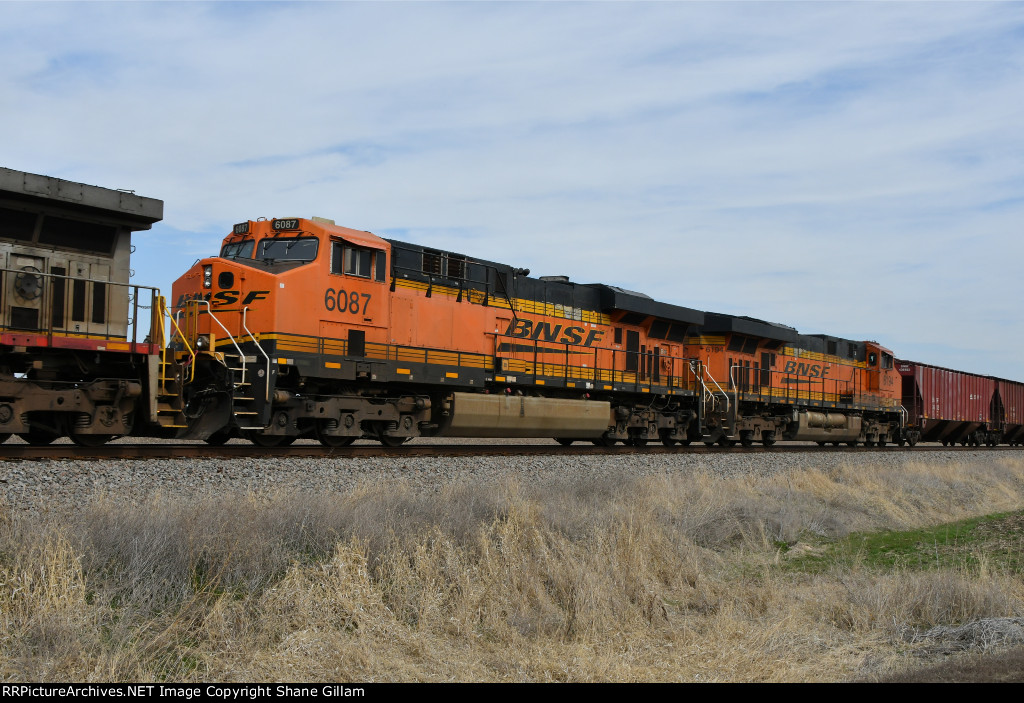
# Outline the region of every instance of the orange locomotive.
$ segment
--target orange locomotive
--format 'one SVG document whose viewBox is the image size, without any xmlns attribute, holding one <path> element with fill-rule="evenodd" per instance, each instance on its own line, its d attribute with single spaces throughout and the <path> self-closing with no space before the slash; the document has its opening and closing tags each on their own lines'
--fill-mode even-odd
<svg viewBox="0 0 1024 703">
<path fill-rule="evenodd" d="M 900 407 L 900 378 L 891 352 L 874 342 L 856 342 L 823 335 L 799 335 L 794 329 L 749 318 L 709 314 L 698 338 L 690 339 L 685 352 L 703 361 L 707 391 L 714 401 L 704 415 L 705 440 L 728 444 L 737 440 L 748 447 L 756 440 L 769 447 L 779 439 L 839 444 L 884 445 L 887 441 L 916 443 L 919 435 L 903 433 L 904 414 Z"/>
<path fill-rule="evenodd" d="M 179 400 L 163 409 L 183 437 L 199 437 L 215 443 L 239 434 L 263 445 L 285 444 L 301 436 L 314 436 L 327 445 L 342 445 L 364 436 L 394 445 L 416 436 L 554 437 L 565 444 L 575 440 L 637 444 L 659 439 L 666 443 L 797 440 L 882 442 L 902 439 L 897 384 L 891 354 L 874 344 L 799 335 L 790 328 L 657 302 L 642 294 L 602 284 L 576 284 L 563 277 L 530 278 L 528 270 L 382 238 L 315 217 L 240 222 L 224 241 L 220 257 L 203 259 L 173 285 L 175 372 L 167 375 Z"/>
</svg>

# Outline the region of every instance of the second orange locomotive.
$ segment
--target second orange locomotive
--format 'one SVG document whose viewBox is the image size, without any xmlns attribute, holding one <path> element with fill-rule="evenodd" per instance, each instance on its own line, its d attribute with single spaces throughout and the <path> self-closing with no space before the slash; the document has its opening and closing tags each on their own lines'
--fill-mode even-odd
<svg viewBox="0 0 1024 703">
<path fill-rule="evenodd" d="M 282 444 L 307 435 L 329 445 L 341 445 L 366 436 L 394 445 L 416 436 L 553 437 L 564 443 L 579 440 L 609 443 L 773 443 L 779 439 L 873 444 L 917 439 L 904 433 L 899 400 L 900 384 L 891 353 L 874 343 L 799 334 L 791 328 L 742 317 L 711 314 L 654 300 L 643 294 L 603 284 L 577 284 L 564 277 L 530 277 L 528 270 L 383 238 L 317 218 L 284 218 L 241 222 L 223 242 L 220 256 L 201 260 L 174 284 L 176 381 L 181 400 L 175 411 L 184 435 L 219 442 L 239 434 L 265 445 Z"/>
</svg>

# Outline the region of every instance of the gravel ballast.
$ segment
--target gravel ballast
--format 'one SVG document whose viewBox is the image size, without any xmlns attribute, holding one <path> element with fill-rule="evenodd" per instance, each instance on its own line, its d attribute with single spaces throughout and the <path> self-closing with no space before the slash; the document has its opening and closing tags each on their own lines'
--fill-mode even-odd
<svg viewBox="0 0 1024 703">
<path fill-rule="evenodd" d="M 790 454 L 767 452 L 755 455 L 633 454 L 618 456 L 535 456 L 319 458 L 216 459 L 27 461 L 0 461 L 0 506 L 15 512 L 41 513 L 74 511 L 100 499 L 140 503 L 154 498 L 207 499 L 223 496 L 268 495 L 293 492 L 340 493 L 370 483 L 395 481 L 418 491 L 437 491 L 450 484 L 542 483 L 580 478 L 600 478 L 684 475 L 700 469 L 723 477 L 751 474 L 762 475 L 811 468 L 826 470 L 854 464 L 877 467 L 899 467 L 908 463 L 959 464 L 978 455 L 959 451 L 922 453 L 904 452 L 872 453 L 836 451 Z"/>
</svg>

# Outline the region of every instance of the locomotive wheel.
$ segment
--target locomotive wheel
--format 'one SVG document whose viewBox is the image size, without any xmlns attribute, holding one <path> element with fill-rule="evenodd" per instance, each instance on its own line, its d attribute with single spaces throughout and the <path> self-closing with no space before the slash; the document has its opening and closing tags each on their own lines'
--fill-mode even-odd
<svg viewBox="0 0 1024 703">
<path fill-rule="evenodd" d="M 909 446 L 909 447 L 913 448 L 917 444 L 918 440 L 915 436 L 910 436 L 907 441 Z"/>
<path fill-rule="evenodd" d="M 0 433 L 0 444 L 4 443 L 5 442 L 10 438 L 11 434 L 12 433 Z"/>
<path fill-rule="evenodd" d="M 595 446 L 610 447 L 616 445 L 616 440 L 603 436 L 592 440 L 592 442 Z"/>
<path fill-rule="evenodd" d="M 343 447 L 351 445 L 358 438 L 354 436 L 333 436 L 318 434 L 317 439 L 323 445 L 329 447 Z"/>
<path fill-rule="evenodd" d="M 636 437 L 631 437 L 624 443 L 629 446 L 638 447 L 642 447 L 646 445 L 648 441 L 646 438 Z"/>
<path fill-rule="evenodd" d="M 678 443 L 682 446 L 688 446 L 692 443 L 690 439 L 682 439 L 684 440 L 679 440 Z"/>
<path fill-rule="evenodd" d="M 669 447 L 674 446 L 677 442 L 673 439 L 667 436 L 661 437 L 661 441 L 664 446 Z"/>
<path fill-rule="evenodd" d="M 762 436 L 762 446 L 768 447 L 773 446 L 777 440 L 776 435 L 774 431 L 765 431 Z"/>
<path fill-rule="evenodd" d="M 397 447 L 403 444 L 411 438 L 407 437 L 398 437 L 383 435 L 379 435 L 377 438 L 384 447 Z"/>
<path fill-rule="evenodd" d="M 570 438 L 555 438 L 555 441 L 559 443 L 562 446 L 569 446 L 573 444 L 574 440 Z"/>
<path fill-rule="evenodd" d="M 34 429 L 29 432 L 18 435 L 29 444 L 35 446 L 42 446 L 50 444 L 58 438 L 58 434 L 46 430 L 38 429 Z"/>
<path fill-rule="evenodd" d="M 322 445 L 330 447 L 342 447 L 351 445 L 359 437 L 353 436 L 339 436 L 326 434 L 322 430 L 322 426 L 317 424 L 315 436 Z"/>
<path fill-rule="evenodd" d="M 247 439 L 256 446 L 267 447 L 287 446 L 294 442 L 297 436 L 271 435 L 264 435 L 256 433 L 247 434 Z"/>
<path fill-rule="evenodd" d="M 204 440 L 209 446 L 223 446 L 231 437 L 231 431 L 219 431 L 212 434 Z"/>
<path fill-rule="evenodd" d="M 849 441 L 846 443 L 848 447 L 856 447 L 859 443 L 855 440 L 851 441 Z"/>
<path fill-rule="evenodd" d="M 101 446 L 114 438 L 114 435 L 90 434 L 69 434 L 71 440 L 75 445 L 83 447 L 97 447 Z"/>
</svg>

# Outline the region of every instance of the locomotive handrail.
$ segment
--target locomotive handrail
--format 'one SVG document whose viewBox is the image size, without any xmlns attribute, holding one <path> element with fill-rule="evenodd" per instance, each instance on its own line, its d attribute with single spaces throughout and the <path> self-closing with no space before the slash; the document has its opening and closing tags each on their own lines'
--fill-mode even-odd
<svg viewBox="0 0 1024 703">
<path fill-rule="evenodd" d="M 505 273 L 495 265 L 465 257 L 461 260 L 464 266 L 462 275 L 454 276 L 437 274 L 423 270 L 422 264 L 418 267 L 398 265 L 398 250 L 422 254 L 423 250 L 399 245 L 392 241 L 391 272 L 390 290 L 394 292 L 399 274 L 404 274 L 405 278 L 415 280 L 421 277 L 427 279 L 427 297 L 432 297 L 435 280 L 442 284 L 457 283 L 458 289 L 458 303 L 465 298 L 473 303 L 472 290 L 482 294 L 482 300 L 479 304 L 487 306 L 492 298 L 491 288 L 492 283 L 486 275 L 481 279 L 468 275 L 468 265 L 481 266 L 485 272 L 490 271 L 495 272 L 494 289 L 494 297 L 503 297 L 513 315 L 514 320 L 517 316 L 517 310 L 508 291 L 508 287 L 500 274 Z M 528 270 L 514 269 L 508 272 L 514 275 L 528 275 Z M 437 252 L 438 255 L 446 256 L 452 252 Z M 472 286 L 481 286 L 481 290 Z M 463 295 L 467 288 L 469 292 Z M 519 273 L 526 270 L 525 274 Z"/>
<path fill-rule="evenodd" d="M 166 315 L 177 332 L 190 356 L 189 366 L 191 375 L 188 382 L 194 381 L 196 353 L 189 344 L 187 339 L 179 327 L 174 317 L 170 313 L 166 304 L 166 300 L 163 296 L 159 296 L 158 299 L 162 315 Z M 161 350 L 162 354 L 162 362 L 166 365 L 166 353 L 169 346 L 163 345 Z"/>
<path fill-rule="evenodd" d="M 229 331 L 212 312 L 212 306 L 208 300 L 200 299 L 188 301 L 197 305 L 201 303 L 205 304 L 212 320 L 217 323 L 231 341 L 239 355 L 240 361 L 242 365 L 242 373 L 241 380 L 243 384 L 246 382 L 246 361 L 245 356 L 234 337 Z M 268 382 L 269 385 L 269 377 Z"/>
<path fill-rule="evenodd" d="M 98 284 L 117 290 L 123 289 L 127 298 L 126 303 L 129 307 L 129 320 L 117 320 L 114 313 L 119 303 L 111 293 L 105 293 L 102 306 L 103 320 L 90 319 L 88 312 L 90 303 L 89 299 L 82 299 L 82 319 L 62 319 L 74 308 L 72 304 L 73 296 L 79 295 L 71 284 L 64 286 L 62 293 L 58 294 L 54 285 L 42 285 L 37 298 L 40 312 L 45 313 L 35 326 L 25 327 L 10 325 L 11 328 L 32 330 L 46 335 L 51 343 L 54 335 L 95 335 L 110 340 L 129 340 L 128 328 L 132 327 L 131 342 L 137 343 L 138 311 L 133 312 L 133 299 L 137 300 L 140 291 L 149 290 L 152 298 L 159 294 L 159 289 L 151 286 L 144 286 L 133 283 L 70 275 L 69 273 L 59 274 L 37 270 L 26 273 L 25 268 L 0 266 L 0 275 L 27 273 L 44 281 L 60 281 L 69 283 Z M 62 318 L 59 325 L 53 318 L 55 302 L 58 298 L 61 302 Z M 68 330 L 66 323 L 81 323 L 86 329 Z M 120 322 L 124 324 L 124 334 L 118 334 L 116 328 Z M 103 332 L 89 330 L 102 326 Z M 0 323 L 0 327 L 8 327 L 5 323 Z M 95 312 L 95 299 L 92 303 Z"/>
<path fill-rule="evenodd" d="M 265 390 L 266 392 L 265 399 L 268 403 L 270 399 L 269 391 L 270 389 L 270 366 L 271 364 L 269 355 L 268 355 L 247 327 L 246 320 L 248 307 L 243 308 L 242 322 L 242 326 L 246 333 L 253 342 L 256 347 L 265 358 L 267 362 L 267 381 L 265 385 Z M 244 359 L 243 361 L 243 368 L 244 366 Z"/>
<path fill-rule="evenodd" d="M 708 357 L 708 364 L 702 366 L 703 374 L 708 377 L 718 390 L 725 397 L 726 403 L 725 412 L 728 414 L 730 410 L 730 403 L 728 395 L 721 387 L 707 369 L 710 364 L 710 357 Z M 713 393 L 708 393 L 713 396 Z"/>
</svg>

